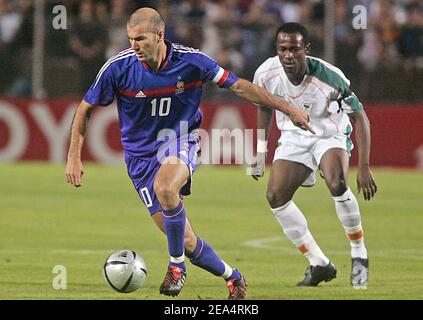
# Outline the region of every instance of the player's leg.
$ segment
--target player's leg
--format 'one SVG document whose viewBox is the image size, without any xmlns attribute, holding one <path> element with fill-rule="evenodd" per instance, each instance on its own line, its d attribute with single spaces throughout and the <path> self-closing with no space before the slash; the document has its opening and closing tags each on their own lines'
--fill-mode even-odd
<svg viewBox="0 0 423 320">
<path fill-rule="evenodd" d="M 310 174 L 312 170 L 306 166 L 296 162 L 285 160 L 276 160 L 273 163 L 270 175 L 267 194 L 267 198 L 276 219 L 282 227 L 285 234 L 308 260 L 310 264 L 306 271 L 306 278 L 297 285 L 309 285 L 314 286 L 323 280 L 328 281 L 335 277 L 336 270 L 314 240 L 308 228 L 307 221 L 302 213 L 292 200 L 294 193 Z"/>
<path fill-rule="evenodd" d="M 185 245 L 185 254 L 193 264 L 211 273 L 216 276 L 221 277 L 226 281 L 226 284 L 230 292 L 229 299 L 243 299 L 246 295 L 246 281 L 242 274 L 240 274 L 238 270 L 230 266 L 217 255 L 213 249 L 207 242 L 196 235 L 188 219 L 186 221 L 184 247 Z M 165 233 L 166 231 L 163 224 L 163 220 L 161 212 L 157 212 L 152 217 L 157 226 Z"/>
<path fill-rule="evenodd" d="M 365 286 L 368 278 L 368 257 L 366 248 L 364 242 L 364 238 L 359 207 L 357 199 L 349 187 L 348 182 L 348 178 L 349 158 L 347 152 L 341 148 L 331 148 L 324 153 L 320 161 L 320 169 L 324 176 L 327 185 L 331 193 L 335 203 L 336 212 L 339 219 L 343 226 L 351 246 L 352 266 L 351 283 L 355 286 Z"/>
<path fill-rule="evenodd" d="M 184 284 L 186 275 L 186 270 L 184 250 L 186 215 L 184 207 L 179 195 L 180 190 L 189 177 L 190 173 L 185 163 L 177 157 L 172 156 L 167 158 L 162 162 L 160 167 L 154 180 L 153 189 L 162 209 L 163 224 L 166 231 L 170 261 L 165 279 L 160 288 L 160 293 L 173 296 L 178 295 Z"/>
</svg>

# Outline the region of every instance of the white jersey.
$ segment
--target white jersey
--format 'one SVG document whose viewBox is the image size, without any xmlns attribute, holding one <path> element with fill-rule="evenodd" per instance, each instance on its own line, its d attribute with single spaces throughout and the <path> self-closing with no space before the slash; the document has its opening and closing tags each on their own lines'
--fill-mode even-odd
<svg viewBox="0 0 423 320">
<path fill-rule="evenodd" d="M 305 110 L 309 113 L 311 126 L 316 132 L 316 137 L 324 138 L 339 134 L 351 135 L 352 127 L 347 114 L 352 112 L 361 110 L 363 107 L 359 100 L 349 88 L 350 82 L 344 75 L 341 70 L 322 60 L 311 56 L 306 57 L 307 70 L 304 78 L 300 85 L 296 86 L 289 81 L 278 56 L 266 60 L 256 71 L 254 78 L 254 83 L 275 95 L 289 102 L 296 107 Z M 289 131 L 304 135 L 312 135 L 311 133 L 294 126 L 288 117 L 280 111 L 276 111 L 276 120 L 278 128 L 283 132 Z"/>
</svg>

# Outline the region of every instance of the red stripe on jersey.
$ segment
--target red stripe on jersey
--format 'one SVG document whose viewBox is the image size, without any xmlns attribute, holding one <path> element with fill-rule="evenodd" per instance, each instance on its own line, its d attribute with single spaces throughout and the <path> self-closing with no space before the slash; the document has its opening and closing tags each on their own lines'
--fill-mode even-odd
<svg viewBox="0 0 423 320">
<path fill-rule="evenodd" d="M 150 90 L 142 90 L 145 96 L 152 96 L 159 95 L 174 94 L 178 88 L 174 87 L 161 87 L 163 88 L 158 88 Z M 204 84 L 203 83 L 202 81 L 197 81 L 193 82 L 187 83 L 184 86 L 184 90 L 190 89 L 196 87 L 200 87 Z M 128 90 L 119 88 L 119 92 L 124 95 L 127 96 L 131 97 L 135 97 L 139 91 Z"/>
<path fill-rule="evenodd" d="M 129 90 L 119 88 L 118 90 L 122 95 L 130 97 L 135 97 L 135 95 L 139 92 L 135 91 Z"/>
<path fill-rule="evenodd" d="M 227 79 L 229 75 L 229 72 L 226 70 L 224 70 L 224 72 L 222 76 L 218 81 L 217 84 L 220 86 L 224 84 L 224 83 Z"/>
<path fill-rule="evenodd" d="M 173 94 L 176 92 L 177 88 L 175 87 L 163 87 L 165 88 L 161 88 L 150 90 L 145 90 L 144 93 L 147 96 L 162 95 L 169 94 Z M 193 82 L 187 83 L 184 85 L 184 89 L 189 89 L 195 87 L 201 87 L 203 83 L 201 82 L 203 81 L 197 81 Z"/>
</svg>

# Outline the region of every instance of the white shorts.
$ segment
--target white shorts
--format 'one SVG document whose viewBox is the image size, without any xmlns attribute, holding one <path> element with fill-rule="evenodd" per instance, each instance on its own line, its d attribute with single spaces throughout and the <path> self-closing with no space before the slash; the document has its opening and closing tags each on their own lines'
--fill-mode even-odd
<svg viewBox="0 0 423 320">
<path fill-rule="evenodd" d="M 312 137 L 294 133 L 287 131 L 282 134 L 278 142 L 278 146 L 275 152 L 273 161 L 280 160 L 287 160 L 303 164 L 308 167 L 313 171 L 308 178 L 304 181 L 303 186 L 313 186 L 316 182 L 316 172 L 319 167 L 321 159 L 325 152 L 333 148 L 340 148 L 346 150 L 349 156 L 353 148 L 353 144 L 349 136 L 341 133 L 337 135 L 326 138 Z"/>
</svg>

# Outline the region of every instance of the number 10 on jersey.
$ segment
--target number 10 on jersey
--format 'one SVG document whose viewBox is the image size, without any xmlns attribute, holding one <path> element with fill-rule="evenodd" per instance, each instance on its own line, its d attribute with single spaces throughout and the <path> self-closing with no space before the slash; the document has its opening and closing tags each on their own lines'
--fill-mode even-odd
<svg viewBox="0 0 423 320">
<path fill-rule="evenodd" d="M 170 111 L 171 101 L 171 97 L 167 97 L 165 98 L 161 98 L 159 102 L 159 106 L 157 108 L 157 101 L 158 99 L 156 98 L 151 101 L 152 107 L 151 112 L 151 116 L 156 116 L 158 113 L 158 116 L 165 116 L 169 115 Z"/>
</svg>

